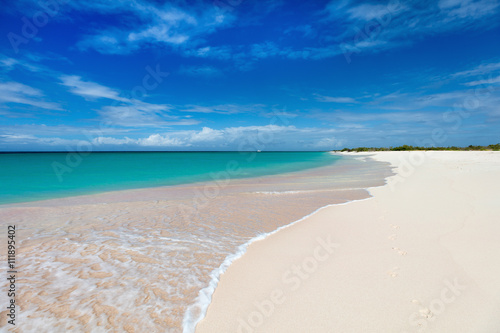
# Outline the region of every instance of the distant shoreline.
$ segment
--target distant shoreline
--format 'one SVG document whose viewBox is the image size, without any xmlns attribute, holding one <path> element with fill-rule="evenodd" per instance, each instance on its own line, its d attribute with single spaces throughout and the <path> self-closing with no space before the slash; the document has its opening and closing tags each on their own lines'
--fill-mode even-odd
<svg viewBox="0 0 500 333">
<path fill-rule="evenodd" d="M 334 152 L 369 152 L 392 151 L 500 151 L 500 143 L 497 144 L 491 144 L 487 146 L 478 146 L 470 145 L 466 147 L 448 146 L 450 147 L 427 147 L 417 146 L 405 145 L 394 147 L 366 147 L 348 148 L 344 148 L 341 150 L 334 150 Z"/>
</svg>

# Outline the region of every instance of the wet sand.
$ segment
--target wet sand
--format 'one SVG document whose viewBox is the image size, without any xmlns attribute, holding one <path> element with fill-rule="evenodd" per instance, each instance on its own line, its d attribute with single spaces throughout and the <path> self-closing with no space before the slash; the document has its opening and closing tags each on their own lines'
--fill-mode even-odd
<svg viewBox="0 0 500 333">
<path fill-rule="evenodd" d="M 380 152 L 371 155 L 374 159 L 391 163 L 395 168 L 396 175 L 388 178 L 388 185 L 370 189 L 373 198 L 325 208 L 300 222 L 251 245 L 243 256 L 232 264 L 220 280 L 205 318 L 197 327 L 196 332 L 378 332 L 382 333 L 399 332 L 500 332 L 500 241 L 500 206 L 497 201 L 500 184 L 500 152 Z"/>
<path fill-rule="evenodd" d="M 193 326 L 198 315 L 203 313 L 209 301 L 198 298 L 199 292 L 217 278 L 222 264 L 227 257 L 237 252 L 240 245 L 259 235 L 271 232 L 300 218 L 325 205 L 369 197 L 365 187 L 384 185 L 384 179 L 390 172 L 387 163 L 352 159 L 348 158 L 341 163 L 300 172 L 257 178 L 225 180 L 209 183 L 114 192 L 52 200 L 0 206 L 0 217 L 3 226 L 16 224 L 18 245 L 17 264 L 18 276 L 16 301 L 19 306 L 15 332 L 36 332 L 40 331 L 61 332 L 73 331 L 84 332 L 181 332 L 184 327 Z M 6 328 L 6 311 L 0 311 L 0 327 Z M 6 238 L 2 237 L 0 245 L 5 248 Z M 2 293 L 2 305 L 7 299 Z M 6 261 L 5 255 L 0 260 Z"/>
</svg>

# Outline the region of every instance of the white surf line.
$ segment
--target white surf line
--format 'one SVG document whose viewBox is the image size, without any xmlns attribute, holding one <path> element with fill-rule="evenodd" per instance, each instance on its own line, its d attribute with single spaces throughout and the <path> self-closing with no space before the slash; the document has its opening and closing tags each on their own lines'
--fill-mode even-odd
<svg viewBox="0 0 500 333">
<path fill-rule="evenodd" d="M 354 202 L 369 200 L 373 198 L 373 195 L 367 198 L 348 201 L 343 203 L 331 204 L 318 208 L 313 212 L 289 224 L 280 227 L 272 232 L 260 234 L 252 238 L 244 244 L 240 245 L 235 253 L 227 256 L 222 264 L 218 268 L 213 270 L 210 275 L 211 279 L 208 286 L 200 290 L 194 304 L 188 307 L 184 316 L 183 323 L 183 333 L 194 333 L 198 323 L 205 318 L 208 307 L 211 302 L 213 294 L 220 280 L 221 275 L 225 273 L 229 266 L 236 260 L 242 257 L 246 253 L 248 246 L 254 242 L 262 240 L 280 231 L 304 220 L 323 209 L 333 206 L 345 205 Z M 198 315 L 195 314 L 199 311 Z"/>
<path fill-rule="evenodd" d="M 370 200 L 374 198 L 371 192 L 371 189 L 388 186 L 388 178 L 396 176 L 391 164 L 390 168 L 394 175 L 384 177 L 384 184 L 379 186 L 374 186 L 365 188 L 370 195 L 368 198 L 351 200 L 342 203 L 330 204 L 319 208 L 307 215 L 289 224 L 282 226 L 271 232 L 257 235 L 245 243 L 239 246 L 236 252 L 226 257 L 222 264 L 218 268 L 213 270 L 210 274 L 211 280 L 208 286 L 200 290 L 198 296 L 193 304 L 189 306 L 185 313 L 183 320 L 183 333 L 194 333 L 197 325 L 201 321 L 205 318 L 209 306 L 213 295 L 222 275 L 226 272 L 229 266 L 236 260 L 240 258 L 246 253 L 248 246 L 254 242 L 262 240 L 280 231 L 304 220 L 318 212 L 326 208 L 335 206 L 346 205 L 355 202 Z"/>
</svg>

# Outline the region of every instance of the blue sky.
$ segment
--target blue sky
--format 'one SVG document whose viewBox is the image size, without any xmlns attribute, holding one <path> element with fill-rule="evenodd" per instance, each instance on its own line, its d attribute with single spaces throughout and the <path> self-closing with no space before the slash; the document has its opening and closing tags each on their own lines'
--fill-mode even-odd
<svg viewBox="0 0 500 333">
<path fill-rule="evenodd" d="M 433 145 L 439 146 L 499 143 L 500 137 L 500 0 L 378 1 L 271 1 L 267 0 L 163 1 L 131 0 L 116 1 L 20 0 L 2 6 L 0 21 L 0 150 L 325 150 L 359 146 Z"/>
</svg>

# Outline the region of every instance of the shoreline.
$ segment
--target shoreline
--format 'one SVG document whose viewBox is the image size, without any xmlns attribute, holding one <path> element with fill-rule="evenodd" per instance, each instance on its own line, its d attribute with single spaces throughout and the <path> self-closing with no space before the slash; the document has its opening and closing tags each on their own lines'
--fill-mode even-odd
<svg viewBox="0 0 500 333">
<path fill-rule="evenodd" d="M 165 190 L 180 189 L 189 190 L 193 188 L 205 187 L 209 186 L 214 187 L 224 187 L 220 179 L 215 179 L 213 176 L 211 179 L 168 185 L 162 185 L 146 187 L 142 187 L 118 189 L 110 189 L 110 190 L 68 195 L 59 197 L 53 197 L 28 201 L 0 203 L 0 208 L 9 208 L 54 205 L 81 204 L 98 204 L 108 200 L 114 203 L 114 197 L 125 198 L 125 200 L 136 200 L 137 195 L 143 195 L 146 201 L 155 196 L 150 193 L 156 194 Z M 338 163 L 342 163 L 342 158 L 327 165 L 316 166 L 303 169 L 278 173 L 273 173 L 262 175 L 243 176 L 235 177 L 231 176 L 227 170 L 221 170 L 218 175 L 222 173 L 228 174 L 229 181 L 226 185 L 231 186 L 230 182 L 236 182 L 240 181 L 243 183 L 254 179 L 265 180 L 283 176 L 305 173 L 319 169 L 332 167 Z M 345 154 L 341 154 L 331 153 L 332 155 L 341 156 L 348 156 Z"/>
<path fill-rule="evenodd" d="M 309 218 L 319 212 L 330 207 L 336 206 L 347 205 L 354 202 L 358 202 L 372 199 L 373 197 L 370 193 L 370 197 L 351 200 L 345 202 L 329 204 L 318 208 L 312 212 L 288 224 L 282 226 L 270 232 L 257 235 L 245 243 L 240 245 L 237 251 L 225 258 L 224 262 L 210 274 L 211 279 L 209 285 L 204 288 L 200 291 L 195 303 L 188 308 L 184 316 L 183 323 L 183 332 L 188 333 L 195 332 L 197 325 L 206 317 L 208 309 L 211 303 L 213 295 L 216 290 L 222 276 L 233 263 L 243 257 L 247 251 L 249 246 L 259 241 L 264 240 L 273 235 L 283 230 L 299 223 Z M 366 163 L 370 158 L 372 154 L 364 154 L 357 156 L 353 156 L 344 153 L 332 152 L 328 152 L 333 155 L 349 156 L 357 160 L 361 160 Z M 387 177 L 384 178 L 385 184 L 377 186 L 362 188 L 368 192 L 373 188 L 387 185 Z M 191 313 L 195 307 L 200 313 L 193 318 Z"/>
<path fill-rule="evenodd" d="M 249 241 L 267 234 L 300 219 L 327 204 L 339 203 L 368 197 L 367 188 L 384 184 L 385 175 L 389 172 L 387 164 L 374 161 L 364 163 L 352 158 L 341 158 L 343 162 L 298 172 L 255 178 L 239 179 L 226 183 L 211 182 L 207 188 L 193 185 L 114 192 L 91 196 L 5 206 L 0 207 L 0 214 L 5 223 L 18 225 L 20 245 L 19 257 L 24 276 L 29 282 L 20 292 L 20 315 L 26 329 L 45 323 L 59 324 L 60 328 L 90 330 L 101 326 L 109 330 L 140 329 L 182 329 L 187 307 L 197 307 L 197 296 L 210 289 L 221 270 L 241 254 Z M 71 311 L 61 312 L 49 306 L 57 302 Z M 133 311 L 141 314 L 139 322 L 129 314 Z M 59 275 L 64 274 L 64 285 L 60 281 Z"/>
<path fill-rule="evenodd" d="M 237 252 L 234 253 L 225 258 L 224 262 L 210 274 L 211 280 L 209 285 L 201 290 L 200 291 L 195 304 L 191 305 L 186 312 L 183 322 L 183 332 L 185 333 L 194 332 L 198 324 L 205 318 L 212 299 L 212 297 L 220 281 L 221 277 L 234 262 L 244 256 L 250 246 L 256 242 L 264 240 L 280 231 L 303 221 L 324 209 L 334 206 L 346 205 L 355 202 L 363 201 L 372 199 L 372 197 L 367 197 L 369 198 L 356 199 L 341 203 L 330 204 L 319 208 L 307 215 L 288 224 L 282 226 L 273 231 L 257 235 L 245 243 L 239 246 Z M 201 308 L 201 312 L 194 321 L 192 318 L 189 310 L 194 307 Z"/>
<path fill-rule="evenodd" d="M 483 186 L 491 196 L 496 183 L 500 186 L 499 172 L 500 152 L 426 152 L 421 164 L 416 157 L 410 163 L 410 152 L 355 153 L 359 157 L 369 155 L 376 160 L 392 163 L 397 173 L 388 178 L 385 185 L 369 189 L 371 198 L 347 204 L 323 207 L 307 217 L 288 226 L 258 242 L 250 244 L 246 253 L 233 263 L 221 277 L 205 317 L 196 328 L 196 332 L 236 331 L 241 332 L 322 332 L 329 330 L 348 332 L 370 331 L 377 332 L 449 331 L 450 321 L 461 323 L 451 331 L 466 332 L 475 325 L 482 325 L 475 321 L 463 322 L 468 310 L 484 320 L 483 327 L 494 327 L 499 324 L 488 312 L 500 308 L 498 298 L 486 297 L 475 288 L 478 276 L 464 270 L 462 261 L 473 264 L 454 253 L 466 254 L 477 260 L 479 256 L 473 249 L 461 250 L 461 242 L 447 240 L 447 252 L 440 247 L 446 236 L 443 231 L 461 232 L 453 218 L 460 219 L 460 214 L 477 208 L 467 206 L 467 190 L 463 191 L 464 186 L 483 199 L 477 185 Z M 311 257 L 311 249 L 315 250 L 327 240 L 319 240 L 328 230 L 340 247 L 323 263 L 319 258 Z M 439 291 L 449 292 L 450 285 L 464 301 L 449 311 L 439 311 Z M 492 223 L 500 214 L 498 208 L 482 226 L 481 237 L 500 229 Z M 298 266 L 310 271 L 301 271 L 302 276 L 290 274 L 290 269 Z M 500 297 L 500 288 L 493 287 L 492 281 L 486 282 L 492 293 Z M 491 265 L 490 273 L 500 277 L 500 265 Z M 426 194 L 425 185 L 436 188 L 437 194 Z M 422 195 L 429 195 L 446 207 L 440 207 Z M 420 214 L 426 218 L 422 220 L 407 217 L 412 214 Z M 463 202 L 454 210 L 450 210 L 450 203 Z M 409 204 L 398 196 L 412 196 Z M 484 273 L 487 268 L 481 267 L 483 272 L 479 280 L 488 280 Z M 419 200 L 427 204 L 423 211 L 414 208 L 422 206 Z M 491 181 L 485 180 L 486 175 L 497 175 Z M 364 310 L 362 314 L 355 315 L 357 306 Z M 299 287 L 290 291 L 286 283 Z M 471 296 L 460 289 L 463 283 Z M 426 237 L 416 237 L 420 231 Z M 499 246 L 487 243 L 499 251 Z M 359 243 L 356 248 L 348 242 Z M 481 206 L 481 199 L 473 204 Z M 358 223 L 361 230 L 352 227 Z M 394 207 L 396 201 L 401 207 Z M 468 239 L 477 243 L 478 239 Z"/>
<path fill-rule="evenodd" d="M 314 169 L 328 167 L 338 162 L 338 160 L 330 161 L 326 163 L 322 161 L 313 166 L 297 166 L 295 161 L 290 162 L 295 167 L 289 170 L 279 170 L 288 163 L 272 166 L 270 171 L 265 172 L 252 170 L 248 169 L 248 165 L 244 165 L 245 161 L 233 159 L 227 161 L 225 165 L 219 169 L 215 169 L 209 172 L 192 175 L 194 181 L 184 177 L 169 179 L 167 178 L 160 180 L 155 184 L 149 180 L 138 180 L 142 185 L 133 185 L 132 181 L 108 184 L 107 187 L 94 189 L 87 188 L 83 189 L 75 188 L 68 188 L 63 191 L 40 194 L 39 193 L 28 195 L 29 199 L 26 201 L 19 201 L 18 197 L 0 202 L 0 207 L 20 205 L 41 204 L 59 201 L 77 201 L 78 199 L 91 201 L 95 196 L 97 202 L 102 198 L 110 197 L 116 194 L 131 192 L 143 193 L 168 188 L 198 187 L 223 182 L 228 178 L 233 181 L 251 179 L 256 179 L 272 177 L 279 177 L 280 175 L 307 172 Z M 224 153 L 233 154 L 236 152 L 214 152 L 217 153 Z M 288 153 L 286 152 L 265 152 L 264 155 L 267 153 Z M 328 152 L 310 152 L 313 153 L 329 154 Z M 341 154 L 330 154 L 336 156 L 341 157 Z M 252 161 L 245 163 L 253 163 L 253 158 Z M 198 154 L 201 152 L 194 152 Z"/>
</svg>

